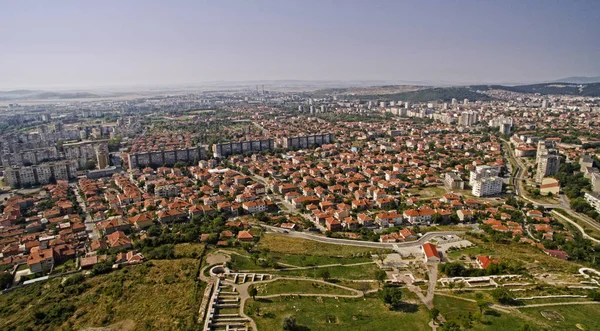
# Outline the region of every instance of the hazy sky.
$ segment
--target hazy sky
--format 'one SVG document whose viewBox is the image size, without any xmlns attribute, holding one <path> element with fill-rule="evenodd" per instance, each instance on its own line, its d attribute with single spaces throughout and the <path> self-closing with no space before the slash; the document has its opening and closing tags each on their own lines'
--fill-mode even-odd
<svg viewBox="0 0 600 331">
<path fill-rule="evenodd" d="M 600 76 L 600 1 L 555 0 L 526 1 L 450 0 L 437 1 L 365 0 L 296 0 L 130 1 L 95 0 L 91 1 L 28 1 L 0 0 L 0 89 L 39 87 L 74 87 L 198 83 L 206 81 L 273 80 L 293 79 L 306 80 L 386 80 L 468 82 L 527 82 L 553 79 L 575 75 Z"/>
</svg>

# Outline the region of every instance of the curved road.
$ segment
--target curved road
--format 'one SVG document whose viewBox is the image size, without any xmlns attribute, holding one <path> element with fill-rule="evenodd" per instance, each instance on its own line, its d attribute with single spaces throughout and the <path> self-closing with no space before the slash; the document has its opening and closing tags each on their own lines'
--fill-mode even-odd
<svg viewBox="0 0 600 331">
<path fill-rule="evenodd" d="M 503 139 L 501 140 L 505 142 L 505 147 L 508 151 L 507 157 L 515 161 L 518 169 L 512 179 L 515 194 L 526 201 L 531 203 L 536 207 L 541 206 L 547 209 L 552 209 L 561 208 L 581 221 L 595 229 L 600 231 L 600 224 L 585 215 L 578 213 L 572 210 L 568 201 L 564 195 L 559 195 L 560 203 L 556 204 L 546 204 L 535 201 L 526 196 L 521 186 L 521 175 L 524 171 L 525 167 L 518 158 L 514 155 L 514 151 L 510 147 L 510 143 Z M 573 225 L 582 233 L 583 237 L 591 240 L 597 243 L 600 243 L 600 241 L 588 235 L 581 226 L 560 214 L 554 213 L 556 215 L 560 215 L 562 219 Z"/>
<path fill-rule="evenodd" d="M 325 243 L 342 245 L 346 245 L 384 249 L 393 249 L 397 247 L 408 247 L 419 246 L 434 237 L 439 236 L 464 234 L 464 231 L 451 231 L 429 232 L 427 233 L 417 240 L 409 242 L 393 243 L 385 243 L 364 241 L 347 239 L 331 238 L 303 232 L 290 231 L 289 233 L 285 233 L 283 229 L 266 225 L 262 225 L 271 231 L 276 233 L 295 238 L 306 239 Z"/>
</svg>

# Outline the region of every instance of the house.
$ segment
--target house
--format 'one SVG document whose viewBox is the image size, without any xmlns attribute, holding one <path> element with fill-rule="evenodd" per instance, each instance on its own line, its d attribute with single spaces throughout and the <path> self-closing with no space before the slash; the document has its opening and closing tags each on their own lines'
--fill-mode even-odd
<svg viewBox="0 0 600 331">
<path fill-rule="evenodd" d="M 412 209 L 408 209 L 410 210 L 406 210 L 403 212 L 403 216 L 407 221 L 408 223 L 412 224 L 416 224 L 420 223 L 420 214 L 418 210 Z"/>
<path fill-rule="evenodd" d="M 478 265 L 481 269 L 485 269 L 489 267 L 491 264 L 501 262 L 498 260 L 491 260 L 489 256 L 477 256 L 476 259 Z"/>
<path fill-rule="evenodd" d="M 402 215 L 399 214 L 395 212 L 384 212 L 377 214 L 375 220 L 383 227 L 388 227 L 390 224 L 394 225 L 398 225 L 402 223 Z"/>
<path fill-rule="evenodd" d="M 126 236 L 124 232 L 120 231 L 118 231 L 108 235 L 107 238 L 108 245 L 112 248 L 121 249 L 128 249 L 132 247 L 131 240 Z"/>
<path fill-rule="evenodd" d="M 405 228 L 401 230 L 400 230 L 398 234 L 401 239 L 408 240 L 415 240 L 417 237 L 416 233 L 410 229 L 409 228 Z"/>
<path fill-rule="evenodd" d="M 98 229 L 102 231 L 106 235 L 113 233 L 117 231 L 130 231 L 131 226 L 129 222 L 125 221 L 122 216 L 113 216 L 104 221 L 97 223 Z"/>
<path fill-rule="evenodd" d="M 340 231 L 342 230 L 342 226 L 340 222 L 334 218 L 332 217 L 330 217 L 325 220 L 327 230 L 334 232 L 336 231 Z"/>
<path fill-rule="evenodd" d="M 267 206 L 265 202 L 262 200 L 257 200 L 253 201 L 247 201 L 243 203 L 242 204 L 242 208 L 247 212 L 251 214 L 263 212 L 267 210 Z"/>
<path fill-rule="evenodd" d="M 145 229 L 149 227 L 153 224 L 153 220 L 151 214 L 152 213 L 143 213 L 128 218 L 128 221 L 138 230 L 140 230 Z"/>
<path fill-rule="evenodd" d="M 144 257 L 141 253 L 135 253 L 134 251 L 130 251 L 126 253 L 118 253 L 116 257 L 115 263 L 118 264 L 127 264 L 127 265 L 143 263 Z"/>
<path fill-rule="evenodd" d="M 471 210 L 464 210 L 462 209 L 457 211 L 457 215 L 459 219 L 459 220 L 463 222 L 472 220 L 473 216 L 473 214 Z"/>
<path fill-rule="evenodd" d="M 252 234 L 248 231 L 239 231 L 237 237 L 238 241 L 247 242 L 251 242 L 254 238 Z"/>
<path fill-rule="evenodd" d="M 424 261 L 427 262 L 440 262 L 441 258 L 438 251 L 436 246 L 428 242 L 429 243 L 422 244 L 421 249 L 424 255 Z"/>
<path fill-rule="evenodd" d="M 33 247 L 27 260 L 27 263 L 31 272 L 34 273 L 40 273 L 49 271 L 53 268 L 55 261 L 55 254 L 53 249 L 51 248 L 40 250 L 39 247 Z"/>
<path fill-rule="evenodd" d="M 163 210 L 159 212 L 158 213 L 158 220 L 162 223 L 170 223 L 179 221 L 183 221 L 187 219 L 187 215 L 184 211 L 173 209 L 174 210 L 168 209 L 170 210 Z"/>
<path fill-rule="evenodd" d="M 363 213 L 358 213 L 357 216 L 358 223 L 366 227 L 372 226 L 374 221 L 372 217 L 367 214 Z"/>
</svg>

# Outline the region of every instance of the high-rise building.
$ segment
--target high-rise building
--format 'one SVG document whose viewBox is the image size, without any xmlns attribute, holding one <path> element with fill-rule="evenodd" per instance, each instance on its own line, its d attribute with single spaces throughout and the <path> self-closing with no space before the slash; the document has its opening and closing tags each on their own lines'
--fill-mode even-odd
<svg viewBox="0 0 600 331">
<path fill-rule="evenodd" d="M 51 183 L 54 180 L 68 180 L 77 177 L 77 162 L 73 160 L 64 160 L 66 161 L 49 162 L 31 166 L 13 166 L 5 169 L 5 179 L 8 185 L 13 188 L 26 187 L 34 185 L 43 185 Z"/>
<path fill-rule="evenodd" d="M 465 111 L 460 115 L 459 124 L 459 125 L 467 127 L 471 126 L 477 123 L 478 123 L 478 113 L 474 111 Z"/>
<path fill-rule="evenodd" d="M 546 140 L 539 140 L 538 143 L 538 147 L 536 157 L 537 166 L 536 179 L 536 183 L 541 183 L 544 177 L 551 176 L 557 174 L 560 164 L 560 157 L 557 153 L 554 142 Z"/>
<path fill-rule="evenodd" d="M 491 166 L 483 165 L 481 166 L 477 166 L 476 169 L 470 172 L 470 178 L 469 183 L 472 188 L 472 195 L 479 197 L 493 195 L 497 194 L 502 192 L 502 186 L 503 180 L 499 175 L 501 168 L 497 166 Z"/>
</svg>

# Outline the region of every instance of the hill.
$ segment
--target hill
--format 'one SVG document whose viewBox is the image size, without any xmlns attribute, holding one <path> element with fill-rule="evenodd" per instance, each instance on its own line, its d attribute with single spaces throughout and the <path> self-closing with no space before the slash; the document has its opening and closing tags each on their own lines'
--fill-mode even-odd
<svg viewBox="0 0 600 331">
<path fill-rule="evenodd" d="M 23 100 L 36 100 L 59 99 L 69 99 L 90 98 L 99 97 L 99 95 L 94 94 L 87 92 L 56 92 L 36 90 L 13 90 L 9 91 L 0 91 L 0 101 Z"/>
<path fill-rule="evenodd" d="M 553 81 L 556 82 L 560 82 L 578 84 L 600 83 L 600 76 L 589 77 L 587 76 L 571 76 L 573 77 L 568 77 Z"/>
<path fill-rule="evenodd" d="M 541 84 L 522 85 L 514 86 L 490 85 L 483 85 L 471 86 L 472 89 L 479 90 L 485 90 L 494 89 L 522 93 L 546 95 L 568 95 L 577 96 L 596 97 L 600 97 L 600 83 L 583 84 L 561 83 L 543 83 Z"/>
</svg>

